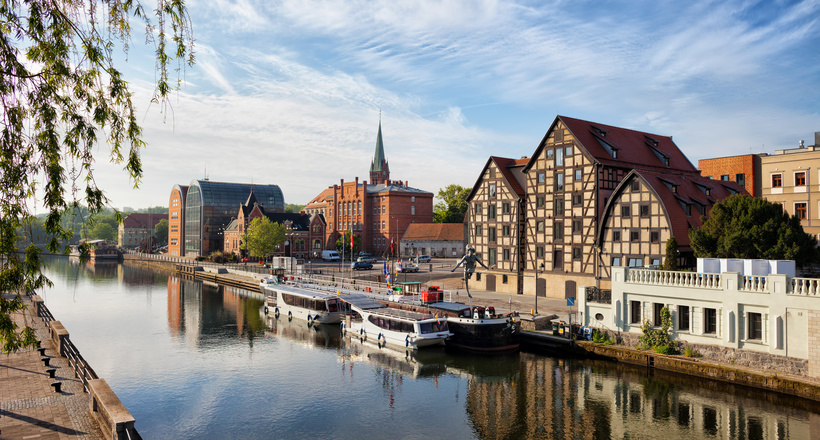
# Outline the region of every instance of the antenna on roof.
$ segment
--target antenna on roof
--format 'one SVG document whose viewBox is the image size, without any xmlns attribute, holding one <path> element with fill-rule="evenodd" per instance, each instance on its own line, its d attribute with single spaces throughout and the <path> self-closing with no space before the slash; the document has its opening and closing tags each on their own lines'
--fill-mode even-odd
<svg viewBox="0 0 820 440">
<path fill-rule="evenodd" d="M 202 180 L 209 180 L 207 170 L 207 165 L 205 165 L 204 174 L 204 179 Z"/>
</svg>

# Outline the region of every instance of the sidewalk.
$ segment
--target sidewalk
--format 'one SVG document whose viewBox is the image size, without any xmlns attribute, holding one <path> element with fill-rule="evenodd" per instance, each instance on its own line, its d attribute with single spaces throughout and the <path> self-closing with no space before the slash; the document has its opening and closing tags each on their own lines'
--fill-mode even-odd
<svg viewBox="0 0 820 440">
<path fill-rule="evenodd" d="M 82 382 L 74 377 L 73 369 L 69 367 L 67 360 L 56 353 L 49 337 L 49 333 L 41 319 L 35 317 L 33 307 L 29 298 L 24 297 L 27 307 L 25 311 L 13 314 L 12 318 L 21 328 L 27 324 L 34 328 L 38 339 L 46 350 L 43 356 L 35 349 L 24 349 L 14 354 L 0 354 L 0 439 L 102 439 L 103 435 L 92 416 L 89 407 L 89 395 L 83 392 Z M 59 380 L 62 384 L 60 393 L 55 392 L 50 384 Z M 55 378 L 50 378 L 47 372 L 47 368 L 56 368 Z M 43 357 L 49 357 L 49 367 L 44 366 Z"/>
</svg>

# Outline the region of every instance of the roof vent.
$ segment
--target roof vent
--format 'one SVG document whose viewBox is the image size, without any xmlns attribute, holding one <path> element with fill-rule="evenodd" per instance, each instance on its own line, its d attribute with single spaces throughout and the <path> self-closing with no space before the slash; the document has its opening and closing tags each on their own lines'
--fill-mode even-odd
<svg viewBox="0 0 820 440">
<path fill-rule="evenodd" d="M 805 148 L 804 144 L 804 140 L 800 140 L 799 143 L 799 148 Z"/>
</svg>

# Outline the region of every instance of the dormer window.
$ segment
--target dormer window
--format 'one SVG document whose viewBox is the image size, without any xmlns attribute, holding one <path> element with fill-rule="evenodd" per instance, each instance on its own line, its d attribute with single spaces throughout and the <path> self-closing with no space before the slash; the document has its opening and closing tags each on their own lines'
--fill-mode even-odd
<svg viewBox="0 0 820 440">
<path fill-rule="evenodd" d="M 650 149 L 656 157 L 664 166 L 669 167 L 670 162 L 670 158 L 659 150 L 650 144 L 648 144 L 650 148 Z"/>
<path fill-rule="evenodd" d="M 609 143 L 598 137 L 596 137 L 596 139 L 604 150 L 614 159 L 618 159 L 618 149 Z"/>
<path fill-rule="evenodd" d="M 594 125 L 591 125 L 592 130 L 596 133 L 602 137 L 606 137 L 607 130 L 605 130 L 601 128 Z"/>
</svg>

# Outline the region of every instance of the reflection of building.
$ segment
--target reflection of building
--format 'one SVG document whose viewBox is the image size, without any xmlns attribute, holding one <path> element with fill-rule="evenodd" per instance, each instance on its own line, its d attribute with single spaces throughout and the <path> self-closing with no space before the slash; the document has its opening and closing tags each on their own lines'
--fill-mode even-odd
<svg viewBox="0 0 820 440">
<path fill-rule="evenodd" d="M 180 256 L 185 254 L 183 253 L 185 238 L 184 232 L 185 218 L 185 195 L 187 194 L 188 186 L 180 185 L 174 185 L 171 194 L 169 205 L 169 211 L 168 220 L 169 224 L 168 237 L 168 243 L 169 255 Z"/>
<path fill-rule="evenodd" d="M 118 245 L 128 248 L 132 248 L 140 245 L 145 241 L 151 238 L 155 237 L 155 227 L 161 220 L 169 218 L 164 214 L 142 213 L 132 213 L 125 217 L 119 225 L 118 232 Z"/>
<path fill-rule="evenodd" d="M 370 171 L 371 182 L 359 181 L 358 176 L 351 183 L 341 180 L 339 184 L 329 187 L 309 202 L 303 210 L 309 214 L 322 214 L 327 224 L 324 249 L 334 249 L 336 240 L 346 231 L 350 231 L 361 238 L 361 249 L 379 254 L 389 252 L 391 240 L 397 244 L 401 236 L 411 223 L 431 223 L 433 210 L 433 193 L 410 187 L 403 181 L 391 181 L 383 146 L 380 122 L 376 145 L 376 149 Z"/>
<path fill-rule="evenodd" d="M 519 160 L 491 157 L 487 162 L 468 197 L 467 240 L 490 269 L 477 274 L 475 281 L 478 289 L 553 297 L 575 297 L 577 284 L 607 287 L 610 281 L 608 267 L 614 264 L 644 266 L 662 263 L 666 240 L 673 235 L 677 238 L 682 263 L 694 263 L 688 240 L 689 229 L 700 225 L 700 220 L 715 202 L 731 194 L 745 191 L 734 183 L 704 179 L 669 137 L 558 116 L 550 127 L 531 158 Z"/>
<path fill-rule="evenodd" d="M 464 239 L 464 225 L 460 223 L 414 223 L 409 225 L 402 238 L 399 249 L 403 256 L 427 255 L 438 258 L 449 257 L 461 257 L 464 253 L 463 243 Z"/>
<path fill-rule="evenodd" d="M 268 185 L 216 182 L 205 180 L 194 180 L 187 188 L 187 192 L 180 196 L 185 187 L 177 185 L 172 191 L 169 206 L 169 216 L 182 205 L 174 205 L 184 201 L 184 212 L 179 212 L 179 230 L 173 230 L 171 218 L 169 222 L 169 242 L 181 243 L 178 251 L 180 255 L 191 256 L 207 255 L 213 252 L 222 250 L 224 229 L 236 215 L 238 206 L 245 201 L 252 189 L 258 202 L 269 212 L 284 212 L 284 199 L 281 189 L 276 185 Z"/>
<path fill-rule="evenodd" d="M 325 228 L 323 216 L 319 214 L 310 215 L 303 213 L 287 213 L 277 212 L 269 213 L 263 206 L 259 204 L 252 189 L 246 202 L 239 205 L 236 218 L 224 229 L 224 252 L 240 254 L 243 247 L 244 234 L 253 219 L 266 217 L 272 222 L 284 225 L 286 230 L 286 245 L 280 245 L 270 254 L 274 256 L 283 256 L 299 258 L 306 258 L 315 257 L 321 253 Z"/>
</svg>

